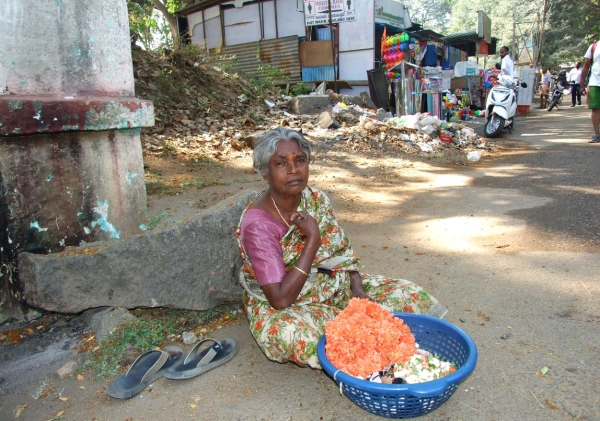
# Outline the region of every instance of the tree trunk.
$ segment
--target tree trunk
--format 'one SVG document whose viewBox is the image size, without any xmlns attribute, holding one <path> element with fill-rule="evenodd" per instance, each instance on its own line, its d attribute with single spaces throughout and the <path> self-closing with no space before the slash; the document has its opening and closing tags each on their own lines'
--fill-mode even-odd
<svg viewBox="0 0 600 421">
<path fill-rule="evenodd" d="M 546 20 L 546 16 L 548 8 L 548 1 L 544 0 L 543 3 L 542 21 L 541 25 L 540 42 L 537 60 L 536 61 L 536 68 L 538 63 L 541 65 L 542 61 L 543 47 L 545 31 Z"/>
<path fill-rule="evenodd" d="M 152 0 L 152 3 L 155 8 L 161 12 L 168 23 L 170 27 L 171 33 L 173 40 L 173 48 L 177 48 L 179 45 L 179 30 L 178 26 L 177 19 L 172 13 L 170 13 L 165 4 L 160 0 Z"/>
</svg>

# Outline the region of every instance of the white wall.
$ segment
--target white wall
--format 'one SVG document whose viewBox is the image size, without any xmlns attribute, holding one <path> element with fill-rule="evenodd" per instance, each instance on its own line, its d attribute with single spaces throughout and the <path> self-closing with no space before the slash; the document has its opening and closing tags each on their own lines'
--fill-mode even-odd
<svg viewBox="0 0 600 421">
<path fill-rule="evenodd" d="M 278 29 L 278 34 L 280 38 L 293 35 L 301 36 L 305 36 L 305 23 L 303 5 L 303 1 L 291 0 L 276 0 Z"/>
<path fill-rule="evenodd" d="M 340 89 L 340 94 L 343 95 L 360 96 L 360 93 L 364 91 L 368 93 L 369 95 L 369 87 L 367 86 L 362 86 L 356 85 L 349 89 Z"/>
<path fill-rule="evenodd" d="M 261 40 L 261 28 L 258 4 L 254 4 L 249 4 L 239 8 L 238 7 L 223 10 L 224 15 L 225 33 L 226 46 L 239 44 Z"/>
<path fill-rule="evenodd" d="M 188 17 L 188 26 L 192 34 L 192 39 L 194 44 L 202 45 L 207 40 L 207 48 L 215 48 L 221 46 L 222 36 L 220 18 L 220 11 L 218 6 L 214 6 L 203 11 L 206 23 L 203 22 L 202 17 L 202 11 L 191 14 Z"/>
<path fill-rule="evenodd" d="M 340 36 L 339 45 L 340 52 L 345 51 L 354 51 L 364 49 L 369 49 L 374 48 L 375 27 L 374 6 L 374 0 L 365 0 L 361 1 L 355 1 L 356 13 L 357 20 L 352 22 L 344 22 L 339 25 Z M 371 64 L 369 68 L 370 69 L 374 66 Z"/>
<path fill-rule="evenodd" d="M 263 13 L 264 39 L 282 38 L 290 35 L 305 36 L 303 2 L 299 0 L 276 0 L 277 4 L 273 1 L 267 1 L 263 3 Z M 223 10 L 224 16 L 226 44 L 228 46 L 261 40 L 260 14 L 259 4 L 246 4 L 240 8 L 234 8 Z M 215 48 L 221 46 L 222 37 L 219 10 L 218 5 L 204 10 L 205 23 L 202 22 L 202 12 L 198 12 L 188 15 L 188 24 L 192 34 L 192 39 L 195 44 L 203 44 L 206 39 L 208 48 Z M 275 25 L 275 5 L 277 9 L 277 32 Z"/>
<path fill-rule="evenodd" d="M 342 80 L 367 80 L 367 70 L 373 69 L 374 65 L 375 49 L 370 49 L 368 50 L 354 51 L 344 52 L 340 52 L 339 57 L 339 78 Z"/>
<path fill-rule="evenodd" d="M 275 26 L 275 12 L 274 1 L 262 2 L 263 8 L 263 15 L 264 35 L 264 39 L 275 39 L 277 34 Z"/>
</svg>

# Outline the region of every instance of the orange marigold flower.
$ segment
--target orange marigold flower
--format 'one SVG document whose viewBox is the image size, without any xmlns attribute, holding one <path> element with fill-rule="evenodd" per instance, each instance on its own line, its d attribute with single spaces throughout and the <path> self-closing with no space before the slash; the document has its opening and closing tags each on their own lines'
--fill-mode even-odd
<svg viewBox="0 0 600 421">
<path fill-rule="evenodd" d="M 378 304 L 367 299 L 352 298 L 349 302 L 348 306 L 333 320 L 326 323 L 325 328 L 327 340 L 326 349 L 326 355 L 333 365 L 345 372 L 354 376 L 366 377 L 373 373 L 382 369 L 389 363 L 404 363 L 416 353 L 415 339 L 408 326 L 403 321 L 384 309 Z"/>
</svg>

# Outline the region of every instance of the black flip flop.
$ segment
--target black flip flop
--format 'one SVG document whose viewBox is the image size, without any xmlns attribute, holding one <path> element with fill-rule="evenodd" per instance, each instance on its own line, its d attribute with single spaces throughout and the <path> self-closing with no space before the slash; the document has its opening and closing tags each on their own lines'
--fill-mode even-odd
<svg viewBox="0 0 600 421">
<path fill-rule="evenodd" d="M 172 370 L 183 363 L 183 350 L 176 346 L 167 346 L 166 351 L 158 350 L 151 350 L 143 353 L 137 358 L 127 372 L 116 379 L 109 384 L 106 390 L 106 394 L 114 398 L 121 399 L 128 399 L 134 397 L 147 387 L 148 385 L 162 377 L 170 370 Z"/>
<path fill-rule="evenodd" d="M 195 345 L 190 351 L 183 363 L 167 371 L 164 375 L 165 378 L 176 380 L 188 379 L 197 376 L 225 363 L 233 358 L 237 351 L 237 345 L 235 340 L 231 338 L 223 339 L 221 342 L 214 339 L 206 338 Z M 207 342 L 212 342 L 211 346 L 201 349 L 201 345 Z"/>
</svg>

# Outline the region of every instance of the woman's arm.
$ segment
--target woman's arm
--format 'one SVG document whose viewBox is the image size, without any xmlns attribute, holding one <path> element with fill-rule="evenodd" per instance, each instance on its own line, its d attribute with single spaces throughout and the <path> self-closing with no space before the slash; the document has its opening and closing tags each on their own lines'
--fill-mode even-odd
<svg viewBox="0 0 600 421">
<path fill-rule="evenodd" d="M 266 284 L 261 287 L 270 304 L 276 309 L 283 309 L 288 307 L 295 302 L 303 287 L 310 273 L 312 263 L 321 244 L 321 238 L 317 221 L 311 216 L 303 212 L 298 212 L 291 215 L 291 220 L 306 238 L 304 248 L 294 266 L 293 265 L 280 282 Z"/>
</svg>

